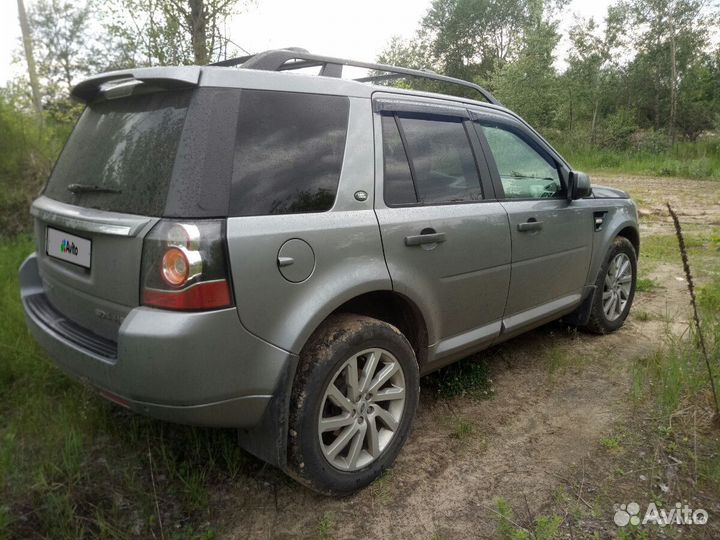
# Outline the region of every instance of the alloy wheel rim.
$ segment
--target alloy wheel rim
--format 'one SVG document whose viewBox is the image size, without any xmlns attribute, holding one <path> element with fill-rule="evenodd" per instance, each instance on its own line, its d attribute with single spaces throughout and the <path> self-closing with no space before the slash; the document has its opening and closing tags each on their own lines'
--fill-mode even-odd
<svg viewBox="0 0 720 540">
<path fill-rule="evenodd" d="M 399 428 L 404 411 L 406 395 L 405 377 L 400 363 L 389 351 L 373 347 L 356 354 L 344 362 L 331 379 L 323 395 L 318 420 L 318 432 L 323 455 L 333 467 L 346 471 L 355 471 L 367 466 L 376 460 L 386 450 Z"/>
<path fill-rule="evenodd" d="M 602 300 L 604 313 L 608 321 L 612 322 L 618 319 L 623 313 L 629 300 L 632 283 L 633 271 L 630 259 L 626 253 L 618 253 L 612 260 L 608 267 L 608 271 L 605 277 L 604 283 Z"/>
</svg>

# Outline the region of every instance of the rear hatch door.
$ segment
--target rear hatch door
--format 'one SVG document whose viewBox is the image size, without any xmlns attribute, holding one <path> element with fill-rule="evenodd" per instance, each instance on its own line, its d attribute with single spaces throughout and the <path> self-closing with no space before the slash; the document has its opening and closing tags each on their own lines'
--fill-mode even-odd
<svg viewBox="0 0 720 540">
<path fill-rule="evenodd" d="M 97 95 L 83 113 L 71 135 L 54 169 L 44 193 L 32 206 L 39 268 L 45 291 L 52 306 L 65 316 L 102 337 L 115 340 L 122 320 L 131 309 L 139 304 L 141 264 L 143 237 L 163 214 L 192 90 L 162 89 L 108 99 Z"/>
</svg>

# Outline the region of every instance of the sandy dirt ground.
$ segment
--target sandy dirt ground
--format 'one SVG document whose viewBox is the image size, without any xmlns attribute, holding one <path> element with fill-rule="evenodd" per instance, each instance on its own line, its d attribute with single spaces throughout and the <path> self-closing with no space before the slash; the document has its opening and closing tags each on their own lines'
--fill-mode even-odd
<svg viewBox="0 0 720 540">
<path fill-rule="evenodd" d="M 688 298 L 680 261 L 658 264 L 647 274 L 661 286 L 652 291 L 639 293 L 628 323 L 614 335 L 600 337 L 570 331 L 557 323 L 549 325 L 481 354 L 489 361 L 495 396 L 487 400 L 457 398 L 442 400 L 422 396 L 413 432 L 392 470 L 378 482 L 352 497 L 335 499 L 318 496 L 268 466 L 237 480 L 234 486 L 213 493 L 211 505 L 219 523 L 219 537 L 311 537 L 452 538 L 491 537 L 497 533 L 497 498 L 533 513 L 545 511 L 582 463 L 604 468 L 602 440 L 610 435 L 631 413 L 629 394 L 632 379 L 629 372 L 633 359 L 651 353 L 661 345 L 669 320 L 677 333 L 687 328 Z M 685 223 L 720 225 L 720 183 L 659 178 L 594 176 L 593 182 L 629 190 L 642 212 L 643 236 L 673 232 L 662 206 L 669 199 Z M 607 519 L 608 533 L 613 534 L 613 508 L 601 509 L 600 520 Z M 470 435 L 458 438 L 455 429 L 459 421 L 472 425 Z M 636 313 L 651 313 L 649 320 L 638 320 Z"/>
</svg>

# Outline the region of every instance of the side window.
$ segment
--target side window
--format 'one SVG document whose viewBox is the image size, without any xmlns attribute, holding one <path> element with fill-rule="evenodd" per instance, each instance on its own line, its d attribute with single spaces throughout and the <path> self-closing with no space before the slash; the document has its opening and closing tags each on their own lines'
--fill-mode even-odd
<svg viewBox="0 0 720 540">
<path fill-rule="evenodd" d="M 495 160 L 504 190 L 506 198 L 550 198 L 562 196 L 562 186 L 556 164 L 549 157 L 545 157 L 526 142 L 517 134 L 501 126 L 484 124 L 482 128 Z"/>
<path fill-rule="evenodd" d="M 391 206 L 417 203 L 417 198 L 407 157 L 397 126 L 395 116 L 389 115 L 382 115 L 384 177 L 384 199 L 386 204 Z"/>
<path fill-rule="evenodd" d="M 414 183 L 418 202 L 427 204 L 447 202 L 458 202 L 482 200 L 482 192 L 475 159 L 462 120 L 458 118 L 410 114 L 401 113 L 398 117 L 404 139 L 406 152 L 411 162 Z"/>
<path fill-rule="evenodd" d="M 329 210 L 334 203 L 343 161 L 348 123 L 349 101 L 346 97 L 271 91 L 242 90 L 229 210 L 231 216 L 239 216 L 320 212 Z"/>
</svg>

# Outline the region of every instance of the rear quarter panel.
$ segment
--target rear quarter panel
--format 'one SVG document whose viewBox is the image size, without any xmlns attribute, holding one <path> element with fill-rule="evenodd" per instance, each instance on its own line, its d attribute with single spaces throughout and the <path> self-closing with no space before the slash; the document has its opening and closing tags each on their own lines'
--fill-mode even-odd
<svg viewBox="0 0 720 540">
<path fill-rule="evenodd" d="M 285 350 L 298 353 L 317 326 L 340 305 L 360 294 L 380 290 L 391 290 L 392 286 L 385 262 L 377 219 L 373 210 L 374 184 L 372 115 L 369 100 L 364 98 L 350 98 L 350 111 L 346 147 L 336 200 L 332 210 L 323 213 L 228 218 L 227 236 L 234 291 L 240 320 L 250 332 Z M 292 283 L 283 277 L 278 267 L 278 252 L 286 241 L 296 238 L 307 242 L 314 253 L 314 267 L 310 276 L 300 283 Z M 367 192 L 367 199 L 358 201 L 353 195 L 360 190 Z"/>
</svg>

